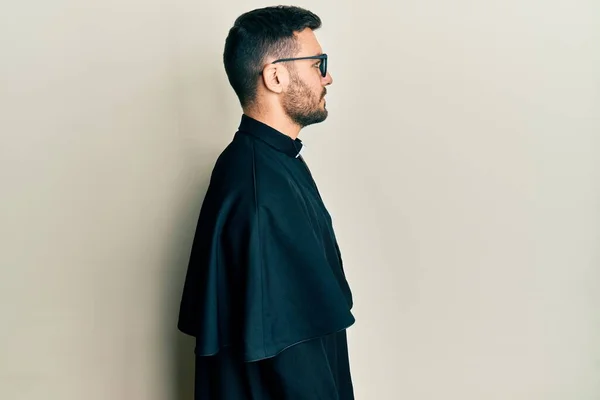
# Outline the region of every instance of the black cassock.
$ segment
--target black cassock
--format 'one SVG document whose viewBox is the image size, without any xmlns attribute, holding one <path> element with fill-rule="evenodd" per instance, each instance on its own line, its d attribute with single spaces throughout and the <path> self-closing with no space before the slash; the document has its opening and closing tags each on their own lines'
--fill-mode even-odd
<svg viewBox="0 0 600 400">
<path fill-rule="evenodd" d="M 242 400 L 345 400 L 354 399 L 348 356 L 346 328 L 353 324 L 352 295 L 343 270 L 342 260 L 329 215 L 307 166 L 300 155 L 303 143 L 243 114 L 241 124 L 233 139 L 217 160 L 199 217 L 181 301 L 178 329 L 196 338 L 196 368 L 195 399 Z"/>
</svg>

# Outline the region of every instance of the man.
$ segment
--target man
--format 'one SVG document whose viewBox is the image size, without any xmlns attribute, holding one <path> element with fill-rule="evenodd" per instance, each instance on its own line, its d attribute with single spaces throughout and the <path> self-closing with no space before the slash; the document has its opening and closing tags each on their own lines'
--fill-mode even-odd
<svg viewBox="0 0 600 400">
<path fill-rule="evenodd" d="M 243 109 L 240 126 L 232 141 L 217 160 L 200 214 L 182 296 L 178 326 L 181 331 L 196 338 L 196 399 L 259 400 L 354 400 L 345 329 L 353 324 L 352 296 L 343 271 L 342 262 L 331 220 L 302 156 L 302 142 L 297 137 L 303 127 L 324 121 L 327 116 L 325 102 L 326 86 L 333 82 L 327 70 L 327 59 L 313 32 L 322 25 L 319 16 L 301 8 L 280 6 L 260 9 L 241 15 L 231 29 L 225 43 L 224 64 L 231 85 L 238 96 Z"/>
</svg>

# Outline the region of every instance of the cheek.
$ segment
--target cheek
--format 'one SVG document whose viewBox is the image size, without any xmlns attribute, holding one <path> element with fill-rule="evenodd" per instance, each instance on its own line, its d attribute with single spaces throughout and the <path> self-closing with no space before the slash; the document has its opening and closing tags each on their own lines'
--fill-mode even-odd
<svg viewBox="0 0 600 400">
<path fill-rule="evenodd" d="M 320 79 L 315 85 L 313 91 L 318 98 L 319 99 L 321 99 L 324 91 L 325 90 L 323 86 L 321 84 Z"/>
<path fill-rule="evenodd" d="M 323 89 L 323 87 L 321 83 L 321 77 L 320 72 L 316 71 L 311 71 L 310 78 L 305 81 L 312 92 L 316 94 L 320 97 L 322 93 Z"/>
<path fill-rule="evenodd" d="M 321 83 L 320 75 L 316 73 L 312 74 L 308 74 L 304 78 L 300 77 L 298 88 L 305 95 L 303 96 L 306 100 L 313 101 L 319 101 L 321 100 L 324 89 Z"/>
</svg>

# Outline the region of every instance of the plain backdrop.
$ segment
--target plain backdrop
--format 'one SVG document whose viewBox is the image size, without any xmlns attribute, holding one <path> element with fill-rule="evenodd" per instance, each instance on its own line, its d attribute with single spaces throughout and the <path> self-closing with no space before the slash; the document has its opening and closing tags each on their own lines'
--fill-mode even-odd
<svg viewBox="0 0 600 400">
<path fill-rule="evenodd" d="M 329 120 L 302 130 L 306 157 L 332 215 L 355 300 L 356 324 L 347 331 L 357 400 L 598 400 L 600 396 L 600 3 L 596 0 L 372 1 L 305 1 L 297 4 L 318 13 L 325 25 L 316 34 L 329 57 L 334 83 L 328 90 Z M 197 219 L 213 163 L 237 129 L 242 112 L 222 66 L 222 51 L 228 30 L 241 13 L 270 3 L 235 0 L 216 2 L 180 0 L 26 1 L 2 3 L 0 35 L 0 398 L 4 400 L 191 400 L 193 341 L 176 331 L 178 304 Z"/>
</svg>

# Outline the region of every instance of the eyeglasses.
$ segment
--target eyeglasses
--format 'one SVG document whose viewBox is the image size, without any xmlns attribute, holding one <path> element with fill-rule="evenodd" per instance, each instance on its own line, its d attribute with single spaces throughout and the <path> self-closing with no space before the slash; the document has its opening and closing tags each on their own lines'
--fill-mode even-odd
<svg viewBox="0 0 600 400">
<path fill-rule="evenodd" d="M 321 54 L 321 55 L 305 57 L 291 58 L 286 58 L 277 60 L 272 62 L 274 65 L 274 63 L 290 61 L 302 60 L 313 59 L 317 59 L 321 60 L 321 63 L 319 64 L 319 68 L 322 76 L 325 77 L 327 76 L 327 62 L 328 58 L 327 54 Z"/>
</svg>

